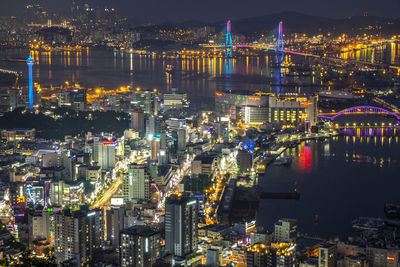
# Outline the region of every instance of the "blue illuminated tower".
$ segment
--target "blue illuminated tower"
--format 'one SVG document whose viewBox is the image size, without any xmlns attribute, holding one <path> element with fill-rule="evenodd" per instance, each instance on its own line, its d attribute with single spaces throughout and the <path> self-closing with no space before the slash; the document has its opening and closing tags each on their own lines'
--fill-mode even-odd
<svg viewBox="0 0 400 267">
<path fill-rule="evenodd" d="M 284 49 L 283 32 L 283 24 L 284 23 L 280 22 L 278 28 L 278 35 L 277 39 L 276 50 L 277 60 L 279 64 L 283 62 L 284 58 Z"/>
<path fill-rule="evenodd" d="M 33 107 L 33 89 L 33 85 L 32 68 L 33 66 L 35 61 L 32 59 L 31 54 L 26 61 L 26 62 L 28 66 L 29 74 L 29 108 L 32 109 Z"/>
<path fill-rule="evenodd" d="M 225 56 L 227 57 L 231 57 L 232 55 L 232 48 L 233 46 L 231 34 L 231 23 L 230 19 L 227 23 L 227 30 L 225 46 Z"/>
</svg>

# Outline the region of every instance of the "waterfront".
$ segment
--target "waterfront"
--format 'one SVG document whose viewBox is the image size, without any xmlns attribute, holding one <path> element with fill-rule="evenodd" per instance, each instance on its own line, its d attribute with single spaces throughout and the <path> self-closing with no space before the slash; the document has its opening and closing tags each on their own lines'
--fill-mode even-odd
<svg viewBox="0 0 400 267">
<path fill-rule="evenodd" d="M 179 92 L 187 93 L 194 107 L 210 109 L 214 108 L 214 96 L 216 90 L 237 90 L 271 92 L 288 92 L 313 93 L 326 87 L 321 85 L 320 74 L 308 72 L 304 75 L 287 75 L 288 69 L 276 67 L 275 57 L 274 53 L 257 56 L 243 56 L 232 58 L 208 57 L 199 56 L 182 58 L 148 54 L 142 55 L 102 49 L 84 49 L 80 51 L 31 51 L 24 49 L 5 49 L 0 51 L 0 68 L 21 72 L 25 75 L 20 84 L 26 84 L 27 68 L 23 62 L 10 62 L 5 59 L 12 58 L 25 58 L 31 52 L 36 61 L 33 70 L 34 81 L 43 87 L 58 86 L 68 81 L 70 84 L 77 83 L 85 87 L 103 87 L 107 89 L 113 89 L 129 85 L 133 88 L 150 89 L 156 88 L 161 92 L 171 92 L 173 87 Z M 306 62 L 303 56 L 289 55 L 286 60 L 300 65 Z M 170 78 L 165 71 L 167 66 L 171 64 L 174 68 L 174 74 Z"/>
<path fill-rule="evenodd" d="M 398 177 L 398 171 L 400 167 L 400 141 L 398 135 L 393 137 L 370 137 L 342 136 L 334 137 L 328 140 L 303 142 L 296 148 L 286 150 L 284 154 L 292 156 L 293 161 L 290 167 L 278 166 L 268 166 L 265 176 L 259 181 L 264 192 L 283 192 L 292 191 L 296 188 L 301 195 L 300 200 L 261 200 L 256 224 L 266 226 L 268 230 L 272 230 L 273 223 L 280 218 L 290 218 L 299 219 L 299 232 L 324 237 L 344 237 L 352 233 L 351 223 L 357 216 L 378 217 L 384 217 L 383 208 L 385 203 L 400 203 L 400 199 L 397 189 L 400 185 Z M 314 220 L 318 214 L 318 223 Z"/>
</svg>

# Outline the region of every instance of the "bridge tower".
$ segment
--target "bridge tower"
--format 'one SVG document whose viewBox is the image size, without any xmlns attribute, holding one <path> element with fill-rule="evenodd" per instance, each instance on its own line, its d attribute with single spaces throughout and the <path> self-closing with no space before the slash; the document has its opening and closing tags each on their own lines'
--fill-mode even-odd
<svg viewBox="0 0 400 267">
<path fill-rule="evenodd" d="M 31 55 L 28 56 L 30 57 L 26 60 L 27 66 L 28 64 L 29 76 L 29 108 L 32 109 L 33 107 L 33 97 L 34 99 L 33 92 L 33 81 L 32 68 L 34 64 L 35 60 L 34 59 L 33 60 Z"/>
<path fill-rule="evenodd" d="M 276 55 L 278 63 L 280 64 L 283 62 L 284 58 L 284 48 L 283 31 L 283 23 L 282 20 L 279 24 L 278 29 L 278 34 L 276 48 Z"/>
<path fill-rule="evenodd" d="M 233 46 L 231 34 L 231 21 L 229 20 L 228 19 L 227 26 L 226 30 L 227 29 L 225 45 L 225 56 L 228 57 L 232 57 L 232 48 Z"/>
</svg>

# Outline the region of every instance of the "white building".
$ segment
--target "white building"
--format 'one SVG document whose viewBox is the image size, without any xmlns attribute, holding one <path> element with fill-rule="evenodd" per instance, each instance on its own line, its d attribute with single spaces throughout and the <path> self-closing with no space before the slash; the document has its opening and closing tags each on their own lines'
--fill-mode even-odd
<svg viewBox="0 0 400 267">
<path fill-rule="evenodd" d="M 134 200 L 145 200 L 145 201 L 150 199 L 150 178 L 144 166 L 135 164 L 130 164 L 127 174 L 124 174 L 122 187 L 123 191 L 124 201 L 127 202 Z"/>
<path fill-rule="evenodd" d="M 297 221 L 292 219 L 280 219 L 279 221 L 275 223 L 274 228 L 274 238 L 275 242 L 295 242 L 297 237 Z"/>
</svg>

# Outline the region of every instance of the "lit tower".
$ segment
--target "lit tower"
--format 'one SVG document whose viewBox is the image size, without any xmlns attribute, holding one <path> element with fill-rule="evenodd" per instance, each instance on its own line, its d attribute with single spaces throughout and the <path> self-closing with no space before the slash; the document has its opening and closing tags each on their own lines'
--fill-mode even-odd
<svg viewBox="0 0 400 267">
<path fill-rule="evenodd" d="M 276 47 L 276 51 L 277 59 L 279 64 L 283 62 L 284 58 L 284 49 L 283 32 L 283 24 L 284 23 L 280 22 L 278 28 L 278 35 Z"/>
<path fill-rule="evenodd" d="M 33 81 L 32 72 L 32 68 L 34 64 L 35 60 L 32 59 L 31 55 L 28 56 L 30 57 L 26 60 L 27 66 L 28 64 L 29 76 L 29 108 L 32 109 L 33 107 L 33 88 Z"/>
<path fill-rule="evenodd" d="M 232 55 L 232 48 L 233 46 L 231 34 L 231 22 L 230 19 L 227 23 L 227 32 L 226 36 L 225 51 L 225 56 L 227 57 L 231 57 Z"/>
</svg>

